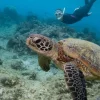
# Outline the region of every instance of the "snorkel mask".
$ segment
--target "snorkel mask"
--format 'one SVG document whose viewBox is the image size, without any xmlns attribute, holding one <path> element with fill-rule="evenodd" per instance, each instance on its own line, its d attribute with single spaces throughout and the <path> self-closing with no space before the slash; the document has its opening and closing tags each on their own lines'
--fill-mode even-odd
<svg viewBox="0 0 100 100">
<path fill-rule="evenodd" d="M 61 20 L 65 12 L 65 6 L 63 10 L 63 12 L 61 9 L 57 9 L 55 13 L 56 18 L 59 20 Z"/>
</svg>

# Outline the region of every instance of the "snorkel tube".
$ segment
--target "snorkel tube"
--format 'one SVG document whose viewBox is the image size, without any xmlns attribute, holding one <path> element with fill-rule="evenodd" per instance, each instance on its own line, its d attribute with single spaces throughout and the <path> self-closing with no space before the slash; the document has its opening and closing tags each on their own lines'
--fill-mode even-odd
<svg viewBox="0 0 100 100">
<path fill-rule="evenodd" d="M 64 6 L 61 16 L 57 19 L 62 20 L 62 18 L 65 12 L 65 8 Z"/>
<path fill-rule="evenodd" d="M 65 6 L 63 10 L 63 16 L 65 12 Z"/>
</svg>

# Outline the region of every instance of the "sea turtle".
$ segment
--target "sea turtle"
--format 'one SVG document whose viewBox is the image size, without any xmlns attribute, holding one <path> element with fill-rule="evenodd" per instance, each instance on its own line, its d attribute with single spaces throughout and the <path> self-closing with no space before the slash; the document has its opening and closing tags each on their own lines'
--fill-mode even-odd
<svg viewBox="0 0 100 100">
<path fill-rule="evenodd" d="M 37 52 L 38 56 L 38 61 L 40 66 L 44 71 L 48 71 L 50 68 L 50 66 L 49 65 L 51 60 L 60 68 L 64 71 L 65 80 L 69 89 L 71 92 L 71 93 L 73 100 L 87 100 L 87 95 L 85 81 L 86 83 L 85 78 L 88 79 L 100 79 L 100 46 L 97 45 L 91 42 L 85 40 L 70 38 L 59 41 L 57 43 L 53 41 L 47 37 L 44 36 L 39 34 L 32 34 L 27 38 L 26 42 L 27 46 L 36 52 Z"/>
</svg>

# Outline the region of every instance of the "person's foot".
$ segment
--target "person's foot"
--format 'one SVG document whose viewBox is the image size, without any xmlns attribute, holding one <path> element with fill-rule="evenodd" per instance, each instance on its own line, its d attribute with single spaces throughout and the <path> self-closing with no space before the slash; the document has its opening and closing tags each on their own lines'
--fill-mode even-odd
<svg viewBox="0 0 100 100">
<path fill-rule="evenodd" d="M 89 12 L 88 15 L 89 16 L 93 13 L 91 12 Z"/>
</svg>

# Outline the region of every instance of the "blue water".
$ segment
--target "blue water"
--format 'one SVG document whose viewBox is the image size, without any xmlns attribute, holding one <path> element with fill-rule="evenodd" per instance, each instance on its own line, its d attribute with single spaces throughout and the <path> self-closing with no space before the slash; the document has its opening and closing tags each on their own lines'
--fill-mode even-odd
<svg viewBox="0 0 100 100">
<path fill-rule="evenodd" d="M 15 7 L 17 11 L 21 14 L 25 15 L 29 12 L 31 11 L 37 15 L 42 18 L 51 18 L 51 17 L 55 19 L 54 13 L 57 8 L 62 8 L 63 10 L 64 6 L 66 8 L 66 12 L 71 13 L 72 13 L 74 9 L 80 6 L 83 6 L 84 4 L 84 0 L 0 0 L 0 9 L 4 9 L 3 8 L 8 6 Z M 91 10 L 93 12 L 91 16 L 88 17 L 83 19 L 79 22 L 69 26 L 76 28 L 74 29 L 80 30 L 84 28 L 84 27 L 88 27 L 92 30 L 96 32 L 97 32 L 98 36 L 100 33 L 100 24 L 99 26 L 100 18 L 100 10 L 99 12 L 100 6 L 100 0 L 97 0 L 94 4 Z"/>
</svg>

